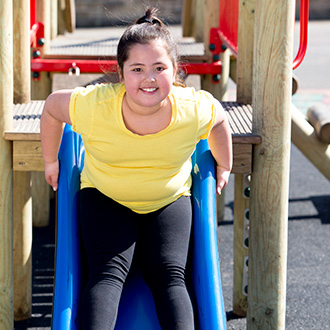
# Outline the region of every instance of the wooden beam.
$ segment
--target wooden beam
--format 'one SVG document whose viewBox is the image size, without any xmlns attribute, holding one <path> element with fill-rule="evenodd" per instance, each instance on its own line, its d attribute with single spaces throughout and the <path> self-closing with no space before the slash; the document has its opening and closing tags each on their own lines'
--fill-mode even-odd
<svg viewBox="0 0 330 330">
<path fill-rule="evenodd" d="M 319 140 L 316 133 L 313 128 L 306 120 L 302 113 L 292 103 L 291 108 L 291 113 L 292 123 L 291 127 L 292 141 L 297 147 L 316 167 L 329 181 L 330 179 L 330 145 Z"/>
<path fill-rule="evenodd" d="M 17 172 L 14 168 L 13 191 L 13 210 L 14 232 L 14 317 L 16 321 L 30 318 L 32 313 L 32 208 L 31 185 L 31 176 L 30 172 Z M 13 41 L 14 53 L 14 103 L 19 103 L 21 104 L 30 102 L 31 79 L 30 64 L 30 45 L 29 41 L 30 19 L 30 2 L 26 0 L 13 0 L 14 42 Z"/>
<path fill-rule="evenodd" d="M 51 40 L 52 40 L 58 36 L 58 0 L 51 0 L 51 29 L 50 34 Z"/>
<path fill-rule="evenodd" d="M 246 316 L 247 312 L 247 291 L 246 287 L 248 258 L 248 246 L 244 243 L 243 236 L 244 232 L 248 234 L 246 227 L 246 219 L 245 215 L 249 213 L 250 203 L 249 197 L 243 194 L 243 189 L 244 175 L 235 175 L 234 213 L 234 269 L 233 292 L 233 312 L 237 315 Z M 253 54 L 254 32 L 254 16 L 255 0 L 239 0 L 239 8 L 238 39 L 238 47 L 237 60 L 231 64 L 235 63 L 235 70 L 233 74 L 235 78 L 237 86 L 237 102 L 248 104 L 252 104 Z M 245 163 L 243 159 L 241 163 L 248 167 L 246 174 L 252 172 L 252 145 L 250 150 L 248 150 L 251 156 L 250 163 Z M 242 156 L 247 156 L 243 149 Z"/>
<path fill-rule="evenodd" d="M 14 30 L 13 49 L 14 56 L 13 60 L 14 64 L 13 68 L 14 80 L 14 103 L 28 103 L 30 100 L 31 79 L 30 64 L 30 39 L 29 35 L 30 23 L 30 2 L 25 0 L 13 0 L 13 20 L 14 24 L 13 26 Z"/>
<path fill-rule="evenodd" d="M 212 54 L 209 48 L 210 29 L 218 26 L 219 22 L 219 0 L 205 0 L 203 9 L 199 15 L 203 15 L 202 24 L 199 28 L 203 34 L 201 41 L 204 41 L 205 53 L 209 59 L 209 62 L 212 63 Z M 220 101 L 226 101 L 225 96 L 228 81 L 229 73 L 229 68 L 226 61 L 227 60 L 228 52 L 226 52 L 221 54 L 222 58 L 222 70 L 221 79 L 220 83 L 214 84 L 212 75 L 207 75 L 201 76 L 201 85 L 202 89 L 209 91 L 214 97 Z"/>
<path fill-rule="evenodd" d="M 76 25 L 76 15 L 75 4 L 75 0 L 65 0 L 65 19 L 66 27 L 67 31 L 71 33 L 75 31 Z"/>
<path fill-rule="evenodd" d="M 249 209 L 249 195 L 245 190 L 249 185 L 249 183 L 247 175 L 235 173 L 234 211 L 234 266 L 233 289 L 233 313 L 240 316 L 246 316 L 247 308 L 247 284 L 248 274 L 247 270 L 248 248 L 249 241 L 248 237 L 249 229 L 248 219 Z"/>
<path fill-rule="evenodd" d="M 42 156 L 42 152 L 40 139 L 30 140 L 29 139 L 21 140 L 15 139 L 15 135 L 13 134 L 8 136 L 14 139 L 13 148 L 13 167 L 14 171 L 44 171 L 44 165 Z M 240 174 L 247 173 L 251 173 L 252 169 L 252 139 L 250 142 L 246 141 L 242 143 L 233 143 L 233 168 L 232 173 L 236 173 Z M 25 138 L 23 133 L 17 135 L 19 137 Z M 260 139 L 254 139 L 253 142 L 260 141 Z M 239 141 L 243 140 L 242 137 Z M 248 136 L 246 140 L 249 140 Z"/>
<path fill-rule="evenodd" d="M 13 197 L 14 213 L 13 221 L 14 223 L 14 302 L 14 317 L 15 321 L 27 319 L 31 317 L 32 311 L 32 207 L 31 184 L 31 176 L 30 172 L 22 172 L 14 171 L 14 178 L 13 183 L 15 188 Z"/>
<path fill-rule="evenodd" d="M 252 104 L 252 90 L 253 82 L 252 84 L 253 72 L 253 53 L 254 33 L 255 11 L 255 0 L 239 0 L 239 13 L 238 36 L 238 46 L 237 63 L 236 72 L 237 94 L 237 101 L 248 104 Z"/>
<path fill-rule="evenodd" d="M 204 42 L 204 7 L 204 0 L 194 0 L 195 6 L 195 8 L 193 20 L 193 36 L 197 42 Z"/>
<path fill-rule="evenodd" d="M 44 171 L 44 164 L 42 156 L 41 141 L 14 141 L 13 146 L 13 167 L 14 171 Z"/>
<path fill-rule="evenodd" d="M 330 110 L 328 106 L 326 104 L 322 103 L 317 103 L 312 106 L 308 109 L 307 116 L 308 120 L 314 128 L 318 138 L 323 142 L 327 144 L 330 144 Z"/>
<path fill-rule="evenodd" d="M 4 136 L 6 140 L 15 141 L 40 141 L 40 133 L 35 133 L 15 132 L 11 131 L 13 132 L 5 132 L 5 134 Z"/>
<path fill-rule="evenodd" d="M 44 221 L 43 225 L 46 226 L 49 224 L 49 203 L 50 195 L 48 185 L 45 180 L 43 173 L 38 172 L 32 174 L 32 185 L 33 219 L 33 223 L 39 225 Z M 37 5 L 37 18 L 39 21 L 44 23 L 46 44 L 42 48 L 42 56 L 49 51 L 50 31 L 50 0 L 38 0 Z M 32 82 L 32 99 L 37 100 L 45 100 L 51 92 L 52 81 L 50 73 L 46 72 L 40 72 L 40 80 Z M 43 215 L 48 214 L 48 217 Z"/>
<path fill-rule="evenodd" d="M 243 173 L 250 174 L 252 171 L 252 145 L 250 144 L 233 144 L 233 164 L 232 173 L 237 174 L 245 174 Z"/>
<path fill-rule="evenodd" d="M 14 324 L 13 301 L 13 240 L 12 209 L 12 197 L 13 195 L 11 142 L 4 140 L 3 135 L 5 131 L 11 129 L 12 121 L 13 93 L 13 54 L 12 50 L 13 44 L 13 34 L 12 30 L 13 26 L 12 17 L 12 0 L 0 0 L 0 96 L 0 190 L 0 284 L 0 329 L 13 329 Z"/>
<path fill-rule="evenodd" d="M 45 43 L 41 50 L 44 54 L 45 53 L 49 50 L 50 45 L 51 27 L 51 7 L 50 0 L 37 0 L 36 11 L 36 17 L 37 21 L 43 23 L 44 25 L 44 33 Z"/>
<path fill-rule="evenodd" d="M 253 67 L 253 132 L 260 135 L 262 139 L 261 144 L 255 146 L 254 151 L 250 201 L 250 234 L 249 257 L 249 279 L 247 329 L 285 329 L 286 289 L 287 259 L 288 194 L 289 180 L 290 146 L 290 114 L 292 83 L 292 62 L 294 19 L 294 12 L 295 4 L 293 0 L 256 0 Z"/>
<path fill-rule="evenodd" d="M 185 37 L 191 37 L 192 35 L 192 17 L 193 11 L 192 13 L 193 7 L 193 0 L 184 0 L 183 2 L 182 15 L 181 19 L 182 23 L 182 36 Z"/>
</svg>

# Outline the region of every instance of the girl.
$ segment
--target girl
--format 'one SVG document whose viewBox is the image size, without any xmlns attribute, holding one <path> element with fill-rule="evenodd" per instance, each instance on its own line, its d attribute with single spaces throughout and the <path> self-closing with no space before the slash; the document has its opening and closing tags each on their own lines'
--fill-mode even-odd
<svg viewBox="0 0 330 330">
<path fill-rule="evenodd" d="M 68 123 L 82 136 L 85 148 L 85 165 L 81 176 L 80 207 L 80 224 L 83 242 L 87 256 L 89 271 L 88 283 L 81 298 L 80 311 L 80 329 L 114 329 L 117 311 L 123 285 L 134 257 L 141 269 L 142 274 L 153 295 L 159 321 L 163 330 L 194 330 L 193 308 L 185 283 L 185 274 L 192 218 L 190 193 L 191 181 L 191 156 L 199 140 L 207 138 L 217 165 L 217 192 L 220 193 L 227 183 L 232 165 L 231 136 L 224 112 L 220 104 L 209 93 L 175 85 L 175 79 L 178 69 L 176 46 L 170 33 L 160 20 L 156 17 L 154 9 L 148 9 L 143 17 L 127 28 L 119 42 L 117 55 L 120 84 L 103 84 L 55 92 L 47 98 L 41 120 L 41 134 L 46 180 L 56 191 L 59 169 L 57 156 L 62 135 L 63 123 Z"/>
</svg>

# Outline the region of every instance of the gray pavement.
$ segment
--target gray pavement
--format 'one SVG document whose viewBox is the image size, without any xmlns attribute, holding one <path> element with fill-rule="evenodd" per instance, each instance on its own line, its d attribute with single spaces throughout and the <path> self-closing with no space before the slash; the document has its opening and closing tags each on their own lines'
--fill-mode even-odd
<svg viewBox="0 0 330 330">
<path fill-rule="evenodd" d="M 296 147 L 292 145 L 291 158 L 290 189 L 289 198 L 288 247 L 287 294 L 286 329 L 291 330 L 299 329 L 303 330 L 316 329 L 321 330 L 330 329 L 330 307 L 329 303 L 330 289 L 330 218 L 329 214 L 330 208 L 330 184 L 300 152 Z M 218 237 L 221 263 L 222 281 L 226 310 L 229 315 L 228 328 L 238 330 L 246 328 L 246 318 L 236 319 L 231 314 L 232 306 L 233 256 L 233 216 L 232 212 L 233 202 L 233 178 L 227 190 L 225 216 L 225 221 L 218 227 Z"/>
<path fill-rule="evenodd" d="M 291 330 L 301 329 L 306 330 L 312 329 L 323 330 L 330 329 L 330 213 L 330 183 L 301 153 L 296 147 L 292 145 L 291 155 L 290 178 L 288 236 L 287 304 L 286 317 L 286 329 Z M 330 62 L 329 58 L 330 50 L 330 22 L 315 21 L 310 23 L 308 52 L 303 63 L 295 72 L 299 79 L 299 89 L 292 101 L 303 110 L 319 99 L 330 106 Z M 50 329 L 52 299 L 54 239 L 54 220 L 52 216 L 50 227 L 44 228 L 34 228 L 33 255 L 33 317 L 27 321 L 15 322 L 15 329 Z M 233 246 L 233 189 L 234 179 L 232 175 L 226 194 L 225 220 L 218 228 L 218 236 L 221 264 L 223 289 L 225 306 L 228 317 L 227 328 L 237 330 L 246 329 L 246 319 L 233 317 L 232 312 Z M 296 27 L 296 35 L 300 31 Z"/>
</svg>

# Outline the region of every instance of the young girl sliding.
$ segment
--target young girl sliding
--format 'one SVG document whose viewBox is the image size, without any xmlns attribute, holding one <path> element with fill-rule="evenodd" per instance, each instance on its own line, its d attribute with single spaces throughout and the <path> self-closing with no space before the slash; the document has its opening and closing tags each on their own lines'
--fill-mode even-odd
<svg viewBox="0 0 330 330">
<path fill-rule="evenodd" d="M 191 181 L 191 156 L 199 140 L 207 138 L 217 165 L 216 173 L 217 177 L 216 189 L 219 194 L 227 184 L 232 164 L 231 137 L 229 127 L 220 103 L 207 92 L 181 87 L 175 84 L 178 65 L 176 46 L 169 31 L 155 15 L 155 9 L 148 9 L 143 17 L 127 28 L 119 41 L 117 55 L 120 84 L 103 84 L 55 92 L 47 98 L 41 120 L 41 134 L 46 180 L 56 191 L 58 183 L 59 166 L 57 157 L 64 123 L 72 125 L 74 130 L 82 136 L 85 148 L 85 164 L 81 177 L 81 189 L 79 197 L 79 219 L 82 237 L 88 260 L 89 278 L 80 302 L 80 329 L 114 329 L 121 292 L 134 257 L 153 295 L 160 325 L 163 330 L 194 330 L 194 320 L 192 304 L 185 284 L 185 274 L 192 219 L 192 207 L 190 195 Z"/>
</svg>

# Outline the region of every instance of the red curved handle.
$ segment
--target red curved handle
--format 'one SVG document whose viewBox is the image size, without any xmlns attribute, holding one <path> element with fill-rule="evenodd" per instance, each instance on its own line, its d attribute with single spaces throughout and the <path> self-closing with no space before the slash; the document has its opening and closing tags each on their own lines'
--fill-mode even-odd
<svg viewBox="0 0 330 330">
<path fill-rule="evenodd" d="M 293 62 L 293 69 L 295 69 L 300 65 L 303 60 L 307 50 L 308 36 L 308 31 L 309 9 L 309 0 L 301 0 L 300 7 L 300 39 L 299 48 L 296 56 Z"/>
</svg>

